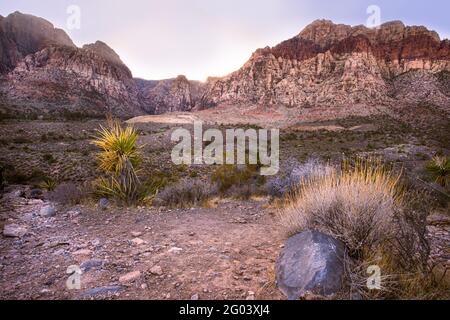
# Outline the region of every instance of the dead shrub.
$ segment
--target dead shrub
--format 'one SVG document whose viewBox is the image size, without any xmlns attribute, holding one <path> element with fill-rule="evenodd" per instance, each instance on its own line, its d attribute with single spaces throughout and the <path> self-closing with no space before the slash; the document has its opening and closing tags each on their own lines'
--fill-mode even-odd
<svg viewBox="0 0 450 320">
<path fill-rule="evenodd" d="M 213 185 L 200 179 L 190 179 L 186 178 L 181 180 L 174 184 L 167 186 L 157 194 L 157 202 L 160 202 L 162 205 L 170 207 L 180 207 L 178 208 L 187 207 L 200 206 L 205 204 L 207 200 L 217 194 L 217 188 Z"/>
<path fill-rule="evenodd" d="M 48 199 L 54 202 L 64 205 L 76 205 L 81 203 L 83 199 L 87 197 L 87 194 L 81 190 L 78 186 L 72 183 L 66 183 L 58 185 L 53 191 L 48 193 Z"/>
</svg>

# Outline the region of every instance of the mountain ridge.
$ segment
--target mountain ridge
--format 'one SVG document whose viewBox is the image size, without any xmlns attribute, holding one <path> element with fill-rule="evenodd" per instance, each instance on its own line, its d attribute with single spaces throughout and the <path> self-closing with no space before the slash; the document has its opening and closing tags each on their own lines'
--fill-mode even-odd
<svg viewBox="0 0 450 320">
<path fill-rule="evenodd" d="M 388 106 L 399 102 L 418 103 L 426 100 L 448 111 L 450 105 L 446 72 L 450 72 L 450 43 L 448 39 L 441 40 L 438 34 L 422 26 L 406 26 L 400 21 L 386 22 L 376 29 L 334 23 L 329 20 L 315 20 L 295 36 L 275 46 L 257 49 L 241 68 L 224 77 L 209 78 L 206 82 L 192 81 L 181 75 L 173 79 L 159 80 L 146 80 L 135 78 L 117 53 L 105 43 L 100 41 L 78 48 L 64 31 L 56 28 L 44 19 L 16 12 L 6 17 L 0 17 L 0 102 L 4 105 L 16 105 L 15 110 L 51 114 L 66 110 L 96 115 L 108 112 L 125 117 L 179 111 L 198 111 L 233 103 L 243 110 L 253 106 L 294 108 L 301 113 L 316 108 L 363 105 L 368 109 L 376 105 Z M 421 88 L 420 78 L 428 85 Z M 403 91 L 411 85 L 409 95 Z"/>
</svg>

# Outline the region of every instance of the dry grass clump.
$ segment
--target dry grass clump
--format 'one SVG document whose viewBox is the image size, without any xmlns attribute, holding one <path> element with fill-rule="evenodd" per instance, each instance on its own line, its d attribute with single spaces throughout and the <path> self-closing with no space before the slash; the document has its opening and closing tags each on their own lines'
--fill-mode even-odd
<svg viewBox="0 0 450 320">
<path fill-rule="evenodd" d="M 281 221 L 290 236 L 306 229 L 315 229 L 326 233 L 346 243 L 349 249 L 356 251 L 369 245 L 391 238 L 395 233 L 392 227 L 398 208 L 402 206 L 403 194 L 399 186 L 400 174 L 394 175 L 385 169 L 381 164 L 368 161 L 358 160 L 352 168 L 348 163 L 344 163 L 341 171 L 329 166 L 327 170 L 322 170 L 302 181 L 297 189 L 289 199 L 287 206 L 281 216 Z"/>
<path fill-rule="evenodd" d="M 319 172 L 302 181 L 297 190 L 290 196 L 280 214 L 280 220 L 289 236 L 308 229 L 320 231 L 342 241 L 346 245 L 351 261 L 346 261 L 351 291 L 357 291 L 360 296 L 373 298 L 386 297 L 402 297 L 404 285 L 403 279 L 405 274 L 425 274 L 426 259 L 428 255 L 428 247 L 425 237 L 425 226 L 422 213 L 413 210 L 409 204 L 409 197 L 400 183 L 401 172 L 397 173 L 383 165 L 380 160 L 368 159 L 358 159 L 352 164 L 346 160 L 339 169 L 330 166 L 327 170 Z M 369 291 L 366 285 L 367 277 L 366 268 L 371 265 L 378 265 L 382 271 L 382 291 Z"/>
</svg>

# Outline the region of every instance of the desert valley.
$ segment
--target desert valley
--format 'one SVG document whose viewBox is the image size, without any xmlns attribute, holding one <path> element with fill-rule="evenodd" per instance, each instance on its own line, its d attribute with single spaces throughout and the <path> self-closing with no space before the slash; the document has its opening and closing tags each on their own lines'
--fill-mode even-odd
<svg viewBox="0 0 450 320">
<path fill-rule="evenodd" d="M 2 184 L 0 215 L 0 299 L 224 299 L 228 300 L 287 299 L 449 299 L 450 269 L 450 41 L 423 26 L 407 26 L 399 21 L 386 22 L 376 29 L 338 24 L 325 20 L 315 20 L 295 36 L 275 46 L 257 49 L 240 69 L 224 77 L 210 77 L 204 82 L 190 80 L 185 76 L 162 80 L 136 79 L 118 54 L 101 40 L 78 48 L 67 34 L 42 18 L 16 12 L 0 19 L 0 160 Z M 215 164 L 175 165 L 171 158 L 173 131 L 178 128 L 192 129 L 193 121 L 201 121 L 206 129 L 241 128 L 247 130 L 279 128 L 280 171 L 274 176 L 259 175 L 260 163 L 239 165 Z M 373 291 L 366 284 L 368 266 L 381 267 L 381 287 Z M 67 280 L 79 271 L 68 272 L 69 266 L 79 266 L 80 287 L 69 291 Z M 338 250 L 338 259 L 326 251 L 330 242 Z M 303 247 L 300 261 L 292 251 Z M 294 267 L 307 271 L 296 275 L 289 270 Z M 307 255 L 317 245 L 321 251 Z"/>
</svg>

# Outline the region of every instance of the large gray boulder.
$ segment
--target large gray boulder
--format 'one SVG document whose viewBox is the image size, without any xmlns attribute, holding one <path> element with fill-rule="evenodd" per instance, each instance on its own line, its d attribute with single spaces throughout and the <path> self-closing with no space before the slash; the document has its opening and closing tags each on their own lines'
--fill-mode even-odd
<svg viewBox="0 0 450 320">
<path fill-rule="evenodd" d="M 342 287 L 345 272 L 344 263 L 346 256 L 344 244 L 332 237 L 316 231 L 305 231 L 289 238 L 276 263 L 276 278 L 278 288 L 291 300 L 295 300 L 301 297 L 307 293 L 317 294 L 328 296 L 339 292 Z"/>
</svg>

